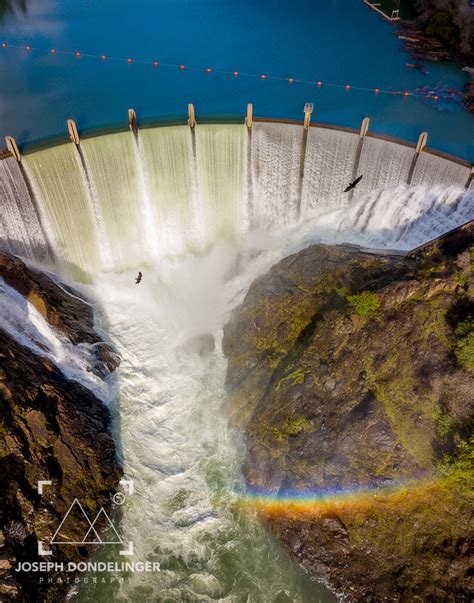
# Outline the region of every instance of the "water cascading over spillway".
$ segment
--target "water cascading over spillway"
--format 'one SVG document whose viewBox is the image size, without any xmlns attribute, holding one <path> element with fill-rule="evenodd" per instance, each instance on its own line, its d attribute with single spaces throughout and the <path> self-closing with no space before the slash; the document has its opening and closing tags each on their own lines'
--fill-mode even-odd
<svg viewBox="0 0 474 603">
<path fill-rule="evenodd" d="M 413 177 L 412 184 L 421 184 L 427 186 L 438 185 L 442 186 L 457 185 L 462 184 L 466 182 L 466 168 L 463 166 L 436 156 L 431 156 L 422 153 L 419 158 Z"/>
<path fill-rule="evenodd" d="M 156 225 L 155 232 L 157 248 L 172 254 L 184 253 L 188 242 L 191 247 L 199 248 L 200 234 L 203 228 L 200 226 L 195 163 L 189 129 L 177 125 L 164 128 L 153 128 L 141 130 L 138 135 L 138 145 L 140 160 L 143 166 L 145 184 L 155 217 L 152 221 Z"/>
<path fill-rule="evenodd" d="M 286 124 L 257 123 L 252 129 L 252 147 L 251 151 L 252 163 L 253 201 L 253 217 L 256 224 L 274 227 L 281 227 L 297 218 L 298 194 L 298 184 L 302 138 L 303 134 L 301 128 L 296 129 L 290 125 Z"/>
<path fill-rule="evenodd" d="M 380 248 L 408 250 L 474 217 L 474 188 L 465 192 L 469 167 L 423 152 L 414 164 L 414 148 L 370 137 L 362 141 L 358 134 L 319 127 L 309 129 L 302 163 L 304 136 L 300 125 L 255 122 L 250 133 L 244 125 L 168 126 L 85 139 L 77 149 L 72 142 L 26 155 L 22 162 L 33 196 L 29 195 L 23 173 L 12 158 L 0 162 L 0 186 L 7 209 L 0 222 L 3 246 L 42 264 L 51 260 L 36 253 L 50 246 L 55 255 L 56 269 L 99 304 L 98 329 L 103 323 L 123 362 L 114 375 L 120 391 L 110 407 L 114 420 L 114 435 L 123 459 L 126 477 L 134 480 L 135 492 L 123 505 L 121 525 L 125 539 L 134 541 L 134 561 L 160 561 L 159 574 L 133 574 L 123 583 L 81 586 L 78 602 L 94 600 L 259 601 L 330 602 L 334 596 L 301 573 L 253 516 L 241 512 L 239 494 L 245 487 L 239 470 L 244 448 L 238 434 L 229 431 L 225 411 L 225 361 L 220 344 L 223 327 L 253 280 L 279 259 L 314 241 L 355 243 Z M 61 363 L 88 387 L 87 350 L 71 349 L 7 288 L 3 288 L 11 333 L 32 339 L 32 350 L 44 348 L 52 362 Z M 356 171 L 365 175 L 354 196 L 342 193 Z M 97 559 L 123 561 L 118 552 L 104 547 Z M 144 278 L 138 287 L 133 283 L 137 269 L 143 270 Z M 413 164 L 412 187 L 406 183 Z M 34 324 L 28 331 L 23 324 L 30 319 Z"/>
<path fill-rule="evenodd" d="M 92 184 L 92 202 L 97 205 L 97 210 L 102 227 L 101 246 L 105 250 L 106 262 L 113 266 L 134 266 L 146 259 L 150 244 L 147 240 L 144 226 L 148 217 L 144 213 L 143 193 L 139 185 L 139 164 L 131 133 L 126 132 L 82 141 L 81 146 L 88 175 Z"/>
<path fill-rule="evenodd" d="M 246 173 L 244 157 L 246 153 L 246 134 L 243 127 L 235 125 L 220 126 L 216 125 L 208 125 L 197 128 L 196 137 L 197 172 L 198 189 L 202 210 L 202 217 L 206 232 L 206 242 L 210 243 L 220 238 L 235 240 L 248 230 L 248 210 L 245 191 Z"/>
<path fill-rule="evenodd" d="M 0 162 L 0 196 L 1 202 L 0 225 L 0 247 L 11 253 L 20 255 L 28 259 L 40 263 L 49 261 L 49 254 L 48 243 L 43 233 L 40 222 L 40 218 L 18 164 L 14 158 L 7 158 Z"/>
<path fill-rule="evenodd" d="M 363 179 L 354 191 L 354 199 L 361 198 L 369 194 L 375 189 L 384 189 L 393 186 L 407 183 L 411 164 L 413 157 L 413 150 L 409 147 L 383 140 L 374 138 L 366 138 L 363 143 L 363 147 L 359 164 L 357 171 L 357 175 L 363 174 Z"/>
<path fill-rule="evenodd" d="M 466 193 L 457 186 L 444 187 L 436 186 L 426 188 L 422 186 L 409 187 L 405 184 L 386 189 L 377 190 L 354 202 L 350 207 L 322 215 L 317 219 L 318 227 L 328 233 L 338 232 L 334 236 L 337 240 L 369 247 L 402 250 L 415 248 L 422 243 L 451 230 L 473 218 L 474 195 Z"/>
<path fill-rule="evenodd" d="M 136 138 L 130 131 L 82 140 L 78 149 L 71 143 L 28 154 L 22 162 L 35 199 L 30 200 L 23 176 L 11 157 L 1 162 L 0 180 L 9 217 L 2 219 L 3 239 L 13 248 L 29 258 L 40 257 L 34 248 L 50 247 L 56 256 L 76 279 L 80 273 L 94 274 L 103 270 L 120 270 L 154 262 L 157 258 L 194 251 L 203 251 L 217 240 L 236 240 L 255 226 L 266 230 L 285 227 L 301 218 L 307 221 L 322 213 L 334 212 L 334 231 L 341 231 L 339 212 L 365 204 L 365 199 L 380 198 L 380 203 L 407 205 L 411 192 L 406 185 L 413 162 L 412 187 L 455 186 L 461 198 L 469 175 L 469 167 L 428 153 L 421 153 L 415 163 L 413 147 L 368 136 L 362 141 L 356 133 L 320 127 L 310 128 L 304 148 L 302 127 L 290 124 L 255 122 L 250 133 L 244 125 L 197 125 L 193 132 L 185 125 L 140 130 Z M 342 191 L 357 172 L 364 178 L 352 195 Z M 456 206 L 449 205 L 449 224 L 458 223 L 466 217 L 466 210 L 456 219 Z M 431 233 L 434 237 L 446 230 L 442 219 Z M 435 195 L 434 203 L 443 205 L 445 197 Z M 387 247 L 389 242 L 380 236 L 380 246 Z M 392 201 L 389 190 L 399 186 Z M 421 230 L 417 245 L 426 239 Z"/>
<path fill-rule="evenodd" d="M 40 212 L 44 217 L 45 234 L 58 257 L 77 275 L 77 269 L 92 273 L 99 271 L 102 265 L 99 230 L 100 218 L 95 217 L 87 182 L 73 144 L 67 144 L 32 154 L 24 160 L 30 179 L 34 185 L 35 195 Z"/>
<path fill-rule="evenodd" d="M 311 129 L 308 135 L 306 154 L 302 199 L 302 210 L 307 213 L 323 208 L 332 209 L 337 208 L 348 203 L 348 197 L 343 193 L 344 189 L 352 179 L 354 162 L 359 141 L 357 136 L 343 131 L 320 129 Z"/>
</svg>

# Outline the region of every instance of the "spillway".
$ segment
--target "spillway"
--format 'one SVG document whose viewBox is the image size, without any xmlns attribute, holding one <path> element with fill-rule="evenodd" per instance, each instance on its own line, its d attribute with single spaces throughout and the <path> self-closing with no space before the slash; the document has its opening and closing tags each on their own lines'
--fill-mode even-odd
<svg viewBox="0 0 474 603">
<path fill-rule="evenodd" d="M 354 192 L 354 199 L 360 198 L 370 193 L 375 189 L 383 189 L 393 186 L 407 183 L 411 164 L 413 156 L 413 151 L 410 147 L 375 138 L 366 138 L 364 141 L 357 173 L 363 175 L 363 179 Z"/>
<path fill-rule="evenodd" d="M 256 224 L 262 224 L 274 227 L 282 226 L 297 218 L 298 194 L 298 184 L 302 138 L 302 129 L 286 124 L 258 123 L 252 129 L 252 147 L 251 152 L 252 162 L 253 214 Z"/>
<path fill-rule="evenodd" d="M 157 249 L 173 254 L 183 253 L 189 247 L 198 247 L 200 227 L 199 207 L 197 200 L 196 170 L 191 137 L 188 129 L 177 125 L 164 128 L 152 128 L 141 130 L 138 135 L 140 159 L 143 165 L 145 181 L 153 213 L 150 221 L 156 225 L 155 233 Z"/>
<path fill-rule="evenodd" d="M 335 212 L 334 219 L 340 224 L 339 210 L 347 209 L 347 216 L 355 216 L 354 211 L 366 214 L 377 190 L 393 210 L 394 203 L 402 209 L 410 202 L 410 189 L 399 188 L 391 200 L 388 190 L 408 184 L 410 177 L 412 187 L 457 186 L 459 196 L 464 195 L 471 170 L 464 162 L 426 152 L 416 155 L 412 146 L 368 135 L 363 140 L 356 132 L 318 126 L 309 128 L 305 139 L 301 125 L 256 121 L 250 131 L 244 125 L 218 124 L 148 128 L 140 130 L 136 137 L 130 131 L 84 139 L 78 147 L 69 143 L 25 155 L 21 170 L 12 157 L 0 161 L 0 184 L 5 209 L 0 224 L 2 245 L 30 259 L 46 261 L 49 249 L 53 250 L 56 268 L 76 277 L 108 270 L 116 271 L 152 264 L 159 258 L 193 251 L 202 252 L 218 241 L 234 241 L 256 228 L 270 231 L 308 220 L 321 213 Z M 355 174 L 363 174 L 363 180 L 352 194 L 342 192 Z M 449 224 L 461 222 L 467 215 L 449 205 Z M 424 233 L 420 229 L 418 244 L 423 242 Z M 437 231 L 445 229 L 442 220 Z"/>
<path fill-rule="evenodd" d="M 14 158 L 7 158 L 0 162 L 0 197 L 2 210 L 0 216 L 0 244 L 2 248 L 11 253 L 20 255 L 28 259 L 39 263 L 46 262 L 50 259 L 47 241 L 43 233 L 38 212 L 32 199 L 19 165 Z"/>
<path fill-rule="evenodd" d="M 466 195 L 463 190 L 456 186 L 444 187 L 436 186 L 430 187 L 401 185 L 383 190 L 377 190 L 358 200 L 348 208 L 318 216 L 315 226 L 322 231 L 321 237 L 328 241 L 347 242 L 380 249 L 386 248 L 399 250 L 410 249 L 443 234 L 472 219 L 474 199 L 473 194 Z"/>
<path fill-rule="evenodd" d="M 65 144 L 35 153 L 27 157 L 25 161 L 26 168 L 34 188 L 39 210 L 45 217 L 45 234 L 55 252 L 63 264 L 76 276 L 83 270 L 87 272 L 98 272 L 102 266 L 99 235 L 99 225 L 101 220 L 95 216 L 92 201 L 84 174 L 78 160 L 76 150 L 72 144 Z"/>
<path fill-rule="evenodd" d="M 335 598 L 324 586 L 315 584 L 295 566 L 253 515 L 241 511 L 238 494 L 245 488 L 239 468 L 245 450 L 238 434 L 228 431 L 225 409 L 225 360 L 220 345 L 223 327 L 252 282 L 276 261 L 312 242 L 353 243 L 379 248 L 407 250 L 474 218 L 474 186 L 465 191 L 471 169 L 462 162 L 428 152 L 416 155 L 413 146 L 369 136 L 362 140 L 358 132 L 315 126 L 305 136 L 301 124 L 256 122 L 250 131 L 245 125 L 219 124 L 156 127 L 104 135 L 29 153 L 18 166 L 12 157 L 0 160 L 0 190 L 3 208 L 0 229 L 1 246 L 57 271 L 98 304 L 97 326 L 104 329 L 123 359 L 110 392 L 100 392 L 102 399 L 110 401 L 114 436 L 122 456 L 126 478 L 134 480 L 134 492 L 121 509 L 121 529 L 126 540 L 134 542 L 134 561 L 159 561 L 162 570 L 156 574 L 132 574 L 127 581 L 105 584 L 89 582 L 80 587 L 76 600 L 259 601 L 331 602 Z M 84 370 L 86 349 L 71 348 L 5 286 L 2 325 L 19 338 L 31 340 L 31 347 L 92 389 L 98 386 Z M 94 560 L 123 561 L 118 552 L 102 547 Z M 353 196 L 342 192 L 355 173 L 365 174 Z M 145 276 L 139 287 L 133 282 L 137 269 Z"/>
<path fill-rule="evenodd" d="M 320 128 L 311 128 L 308 135 L 305 164 L 302 198 L 302 210 L 307 213 L 324 208 L 337 208 L 347 203 L 349 198 L 342 192 L 352 178 L 354 162 L 359 141 L 357 136 L 351 133 Z"/>
<path fill-rule="evenodd" d="M 113 266 L 134 266 L 144 258 L 148 248 L 144 225 L 146 217 L 142 214 L 143 202 L 136 202 L 143 197 L 139 184 L 139 163 L 133 146 L 134 141 L 130 132 L 106 136 L 102 136 L 82 141 L 81 148 L 84 155 L 87 174 L 92 184 L 92 197 L 97 204 L 100 217 L 102 247 L 113 259 Z"/>
<path fill-rule="evenodd" d="M 457 185 L 462 186 L 466 183 L 468 175 L 468 171 L 465 166 L 456 163 L 445 159 L 441 157 L 432 156 L 425 154 L 421 154 L 417 163 L 412 182 L 413 184 L 434 185 L 439 185 L 443 186 L 452 185 Z"/>
<path fill-rule="evenodd" d="M 233 125 L 222 126 L 218 125 L 206 125 L 197 129 L 196 138 L 197 172 L 198 191 L 202 213 L 202 222 L 206 231 L 205 238 L 207 243 L 224 238 L 235 239 L 247 231 L 247 218 L 248 214 L 245 190 L 245 164 L 244 159 L 246 148 L 246 134 L 243 126 Z"/>
</svg>

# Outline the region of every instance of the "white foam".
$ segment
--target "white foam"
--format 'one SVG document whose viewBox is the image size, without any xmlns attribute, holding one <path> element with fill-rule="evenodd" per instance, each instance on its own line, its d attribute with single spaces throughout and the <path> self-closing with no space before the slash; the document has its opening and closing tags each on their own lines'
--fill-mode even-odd
<svg viewBox="0 0 474 603">
<path fill-rule="evenodd" d="M 109 397 L 109 389 L 107 384 L 91 371 L 94 361 L 91 346 L 84 344 L 74 345 L 64 336 L 54 330 L 36 308 L 17 291 L 0 278 L 0 309 L 1 323 L 0 327 L 16 340 L 19 344 L 28 348 L 35 354 L 52 362 L 63 373 L 66 378 L 80 383 L 91 391 L 101 400 L 105 402 Z"/>
</svg>

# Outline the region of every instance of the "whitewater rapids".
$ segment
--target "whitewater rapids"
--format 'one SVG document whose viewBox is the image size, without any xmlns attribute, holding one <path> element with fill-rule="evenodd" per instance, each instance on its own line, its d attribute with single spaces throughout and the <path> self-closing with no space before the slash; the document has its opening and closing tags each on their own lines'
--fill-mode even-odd
<svg viewBox="0 0 474 603">
<path fill-rule="evenodd" d="M 122 364 L 111 378 L 110 387 L 118 393 L 118 400 L 110 402 L 114 434 L 124 466 L 126 478 L 133 480 L 134 492 L 120 509 L 124 541 L 133 541 L 134 551 L 133 561 L 158 561 L 162 567 L 159 573 L 131 573 L 125 581 L 102 585 L 84 585 L 79 590 L 79 601 L 101 600 L 132 601 L 330 601 L 334 598 L 321 586 L 314 583 L 288 559 L 285 552 L 253 515 L 241 508 L 239 495 L 245 488 L 239 471 L 244 449 L 240 436 L 228 429 L 225 408 L 225 382 L 226 362 L 221 350 L 222 329 L 232 308 L 239 302 L 251 282 L 282 255 L 281 239 L 260 233 L 251 235 L 239 244 L 220 244 L 204 255 L 163 260 L 152 270 L 143 268 L 144 278 L 139 286 L 134 285 L 134 272 L 101 274 L 94 284 L 82 289 L 97 302 L 105 335 L 110 337 L 122 359 Z M 199 337 L 208 334 L 215 336 L 215 351 L 201 351 Z M 98 559 L 111 559 L 116 554 L 104 547 L 98 554 Z"/>
</svg>

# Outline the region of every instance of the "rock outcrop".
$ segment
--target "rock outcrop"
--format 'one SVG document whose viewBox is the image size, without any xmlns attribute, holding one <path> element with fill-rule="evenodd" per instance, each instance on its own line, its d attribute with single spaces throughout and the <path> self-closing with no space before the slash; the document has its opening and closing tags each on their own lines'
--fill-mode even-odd
<svg viewBox="0 0 474 603">
<path fill-rule="evenodd" d="M 53 362 L 19 343 L 5 330 L 0 322 L 0 449 L 0 601 L 63 601 L 70 587 L 65 581 L 59 583 L 57 574 L 16 572 L 17 565 L 22 562 L 52 561 L 59 563 L 84 561 L 92 551 L 90 546 L 57 546 L 52 557 L 38 557 L 38 542 L 43 541 L 46 548 L 73 501 L 77 498 L 90 518 L 95 517 L 102 506 L 109 515 L 112 508 L 112 497 L 121 475 L 114 442 L 109 432 L 110 418 L 107 408 L 91 391 L 76 381 L 68 380 Z M 54 329 L 75 345 L 88 344 L 96 350 L 96 358 L 89 370 L 104 376 L 118 366 L 119 359 L 110 347 L 95 333 L 92 307 L 77 294 L 62 287 L 45 274 L 29 268 L 17 258 L 0 254 L 0 277 L 29 301 Z M 80 542 L 84 536 L 84 523 L 74 516 L 68 524 L 67 538 Z M 38 491 L 39 480 L 52 481 L 51 486 L 45 486 L 42 496 Z M 99 533 L 106 523 L 101 516 L 95 526 Z"/>
<path fill-rule="evenodd" d="M 228 358 L 229 413 L 232 424 L 245 430 L 247 453 L 243 469 L 248 488 L 288 501 L 288 505 L 260 505 L 260 511 L 291 554 L 315 577 L 353 601 L 468 601 L 471 589 L 468 527 L 472 510 L 472 443 L 469 439 L 474 407 L 474 306 L 471 294 L 473 227 L 472 223 L 456 234 L 420 250 L 406 258 L 371 255 L 351 248 L 314 245 L 280 262 L 252 285 L 243 303 L 234 312 L 224 334 L 224 350 Z M 328 504 L 313 503 L 297 506 L 294 492 L 329 495 Z"/>
</svg>

